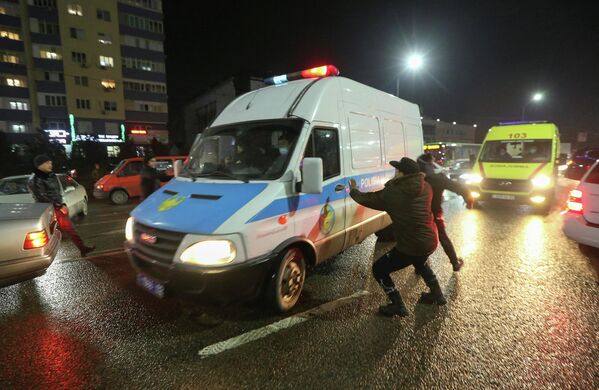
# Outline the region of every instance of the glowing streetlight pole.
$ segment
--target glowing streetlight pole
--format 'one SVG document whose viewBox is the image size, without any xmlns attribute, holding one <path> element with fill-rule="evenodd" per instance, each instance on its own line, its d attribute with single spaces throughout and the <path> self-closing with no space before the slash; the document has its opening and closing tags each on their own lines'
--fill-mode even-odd
<svg viewBox="0 0 599 390">
<path fill-rule="evenodd" d="M 421 70 L 424 66 L 424 59 L 422 55 L 417 53 L 413 53 L 406 58 L 405 63 L 406 68 L 410 71 L 415 72 Z M 399 74 L 397 78 L 396 92 L 396 96 L 400 97 L 399 96 Z"/>
<path fill-rule="evenodd" d="M 544 98 L 544 97 L 543 93 L 537 92 L 532 95 L 531 99 L 526 102 L 523 107 L 522 112 L 521 120 L 524 121 L 525 119 L 525 112 L 527 107 L 531 102 L 535 102 L 536 103 L 541 102 Z"/>
</svg>

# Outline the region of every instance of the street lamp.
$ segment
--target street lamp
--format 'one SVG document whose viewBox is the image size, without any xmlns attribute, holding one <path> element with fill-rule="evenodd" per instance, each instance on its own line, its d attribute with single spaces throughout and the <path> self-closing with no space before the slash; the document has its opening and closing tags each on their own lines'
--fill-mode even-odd
<svg viewBox="0 0 599 390">
<path fill-rule="evenodd" d="M 421 54 L 417 53 L 413 53 L 406 57 L 405 62 L 405 68 L 412 72 L 416 72 L 421 70 L 424 66 L 424 58 Z M 399 74 L 397 78 L 396 92 L 396 96 L 400 97 L 399 96 Z"/>
<path fill-rule="evenodd" d="M 525 112 L 528 105 L 533 102 L 537 103 L 543 101 L 544 97 L 543 93 L 539 92 L 535 92 L 532 96 L 524 105 L 522 109 L 522 115 L 521 120 L 524 121 L 525 119 Z"/>
</svg>

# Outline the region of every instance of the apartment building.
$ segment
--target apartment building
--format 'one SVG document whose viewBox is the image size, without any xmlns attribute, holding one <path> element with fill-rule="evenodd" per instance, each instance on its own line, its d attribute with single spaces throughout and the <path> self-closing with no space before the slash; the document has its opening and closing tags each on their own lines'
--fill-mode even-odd
<svg viewBox="0 0 599 390">
<path fill-rule="evenodd" d="M 140 143 L 148 142 L 154 137 L 163 142 L 168 142 L 167 121 L 167 102 L 162 5 L 160 0 L 0 0 L 0 130 L 6 133 L 15 144 L 40 129 L 46 132 L 50 138 L 65 145 L 68 150 L 73 141 L 90 139 L 105 143 L 109 154 L 118 154 L 119 144 L 132 135 Z"/>
</svg>

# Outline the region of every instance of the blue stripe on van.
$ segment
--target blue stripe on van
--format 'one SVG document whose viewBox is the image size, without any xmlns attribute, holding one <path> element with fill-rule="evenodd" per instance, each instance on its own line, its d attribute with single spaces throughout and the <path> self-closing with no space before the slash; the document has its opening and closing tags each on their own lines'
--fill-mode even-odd
<svg viewBox="0 0 599 390">
<path fill-rule="evenodd" d="M 342 184 L 349 188 L 348 182 L 350 178 L 356 180 L 358 187 L 361 191 L 368 192 L 375 191 L 383 188 L 386 181 L 393 177 L 395 170 L 391 169 L 362 175 L 340 179 L 323 187 L 323 192 L 320 194 L 302 194 L 284 198 L 276 199 L 246 222 L 250 223 L 280 215 L 289 213 L 315 206 L 323 205 L 328 202 L 331 202 L 342 199 L 350 195 L 345 191 L 335 192 L 334 187 L 339 184 Z M 378 176 L 382 179 L 374 183 L 369 181 Z"/>
<path fill-rule="evenodd" d="M 175 179 L 154 193 L 132 211 L 131 215 L 139 222 L 156 228 L 186 233 L 205 234 L 211 234 L 229 218 L 266 188 L 267 183 L 213 183 L 180 181 Z M 160 211 L 161 206 L 168 205 L 165 201 L 170 198 L 174 202 L 171 202 L 172 208 L 162 207 L 163 211 Z"/>
</svg>

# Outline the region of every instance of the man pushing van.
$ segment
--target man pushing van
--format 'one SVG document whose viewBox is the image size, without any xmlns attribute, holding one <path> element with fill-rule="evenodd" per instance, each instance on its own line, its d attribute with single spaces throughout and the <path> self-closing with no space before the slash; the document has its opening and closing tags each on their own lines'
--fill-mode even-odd
<svg viewBox="0 0 599 390">
<path fill-rule="evenodd" d="M 396 170 L 396 175 L 386 183 L 384 189 L 375 192 L 363 193 L 359 191 L 354 180 L 350 180 L 350 195 L 357 203 L 373 209 L 386 211 L 392 220 L 392 225 L 396 241 L 396 246 L 373 263 L 372 267 L 373 275 L 390 299 L 391 303 L 380 307 L 380 313 L 387 316 L 407 316 L 409 313 L 402 299 L 391 278 L 390 273 L 404 268 L 412 264 L 424 280 L 431 292 L 422 294 L 420 303 L 444 305 L 446 301 L 436 277 L 427 262 L 429 255 L 434 252 L 438 244 L 438 238 L 431 210 L 432 191 L 430 186 L 424 179 L 424 174 L 419 171 L 419 165 L 413 160 L 405 157 L 398 161 L 389 162 Z"/>
</svg>

